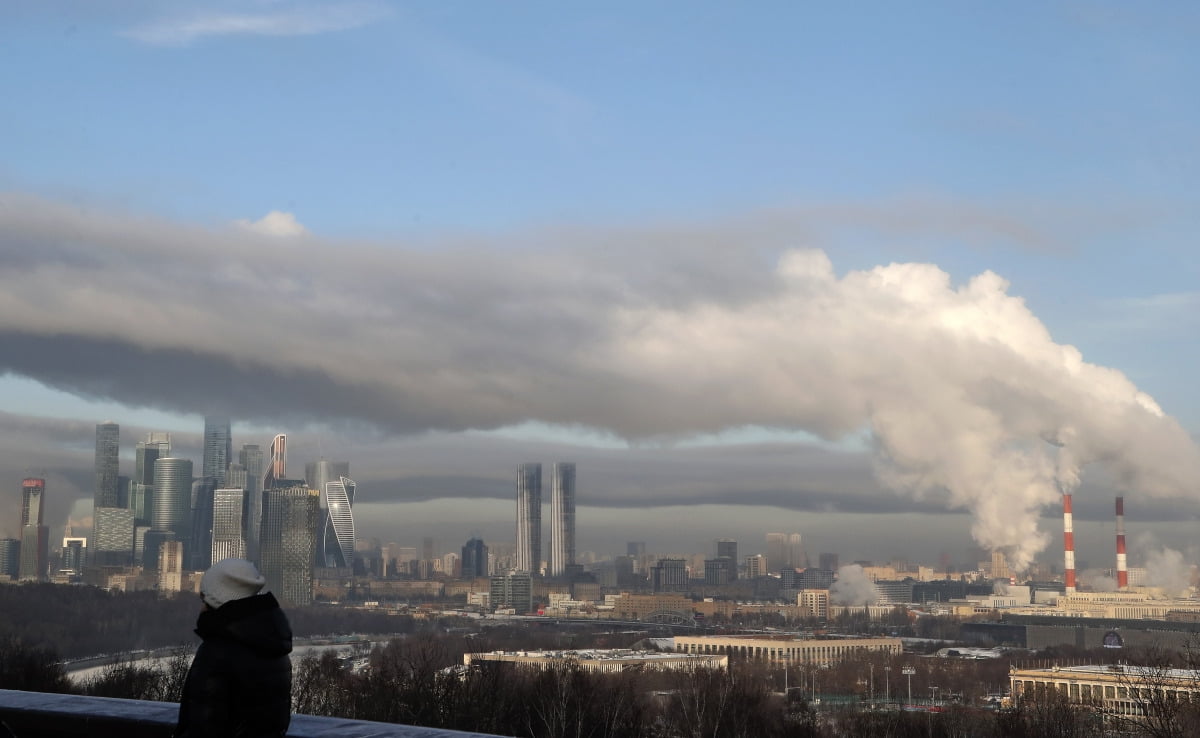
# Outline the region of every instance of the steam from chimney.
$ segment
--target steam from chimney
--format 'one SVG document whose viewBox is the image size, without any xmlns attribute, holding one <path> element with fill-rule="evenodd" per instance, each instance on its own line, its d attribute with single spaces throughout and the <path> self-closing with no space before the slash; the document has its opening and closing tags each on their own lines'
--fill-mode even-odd
<svg viewBox="0 0 1200 738">
<path fill-rule="evenodd" d="M 1116 550 L 1117 588 L 1122 591 L 1128 589 L 1128 580 L 1125 533 L 1124 522 L 1123 497 L 1119 496 L 1116 499 Z"/>
<path fill-rule="evenodd" d="M 1064 492 L 1063 497 L 1064 547 L 1064 571 L 1065 591 L 1067 595 L 1075 594 L 1076 589 L 1075 551 L 1073 529 L 1072 495 Z"/>
</svg>

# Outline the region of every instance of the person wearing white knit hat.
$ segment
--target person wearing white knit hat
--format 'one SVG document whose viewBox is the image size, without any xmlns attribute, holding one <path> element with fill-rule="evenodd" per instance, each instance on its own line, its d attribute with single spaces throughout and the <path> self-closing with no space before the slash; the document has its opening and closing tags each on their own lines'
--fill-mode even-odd
<svg viewBox="0 0 1200 738">
<path fill-rule="evenodd" d="M 273 595 L 262 590 L 267 582 L 252 562 L 242 559 L 226 559 L 213 565 L 201 578 L 201 597 L 204 604 L 195 631 L 202 639 L 185 680 L 175 738 L 192 738 L 199 736 L 285 736 L 290 722 L 292 633 L 287 619 Z"/>
</svg>

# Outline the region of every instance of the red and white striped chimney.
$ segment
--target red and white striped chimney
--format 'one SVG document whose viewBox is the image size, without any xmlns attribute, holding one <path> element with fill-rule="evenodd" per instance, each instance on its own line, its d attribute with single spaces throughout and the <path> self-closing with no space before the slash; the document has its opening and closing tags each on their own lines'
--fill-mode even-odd
<svg viewBox="0 0 1200 738">
<path fill-rule="evenodd" d="M 1116 547 L 1117 581 L 1118 589 L 1122 591 L 1128 589 L 1128 579 L 1123 504 L 1123 497 L 1119 496 L 1116 499 Z"/>
<path fill-rule="evenodd" d="M 1063 493 L 1064 546 L 1064 568 L 1065 594 L 1070 595 L 1075 594 L 1076 588 L 1075 553 L 1073 530 L 1072 497 L 1070 493 Z"/>
</svg>

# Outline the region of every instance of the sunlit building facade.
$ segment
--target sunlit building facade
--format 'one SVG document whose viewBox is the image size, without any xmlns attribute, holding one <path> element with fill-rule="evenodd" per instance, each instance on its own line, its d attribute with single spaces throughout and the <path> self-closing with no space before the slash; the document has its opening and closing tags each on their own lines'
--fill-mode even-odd
<svg viewBox="0 0 1200 738">
<path fill-rule="evenodd" d="M 540 463 L 519 464 L 517 476 L 516 563 L 516 569 L 535 575 L 540 573 L 541 565 L 541 548 L 542 468 Z"/>
<path fill-rule="evenodd" d="M 213 503 L 211 557 L 212 564 L 231 558 L 244 558 L 246 554 L 243 524 L 243 517 L 245 490 L 240 487 L 224 487 L 214 491 Z"/>
<path fill-rule="evenodd" d="M 225 479 L 228 465 L 232 459 L 232 439 L 230 418 L 221 416 L 205 416 L 205 421 L 203 444 L 202 476 L 214 478 L 217 487 L 225 487 Z"/>
<path fill-rule="evenodd" d="M 343 475 L 336 480 L 326 482 L 324 487 L 325 495 L 325 524 L 322 537 L 325 566 L 350 569 L 354 566 L 355 528 L 352 509 L 357 483 Z"/>
<path fill-rule="evenodd" d="M 551 531 L 550 574 L 555 577 L 567 573 L 569 567 L 575 565 L 576 549 L 575 521 L 576 513 L 576 465 L 572 463 L 556 463 L 553 467 L 553 474 L 551 494 Z"/>
<path fill-rule="evenodd" d="M 261 550 L 260 568 L 267 581 L 267 587 L 278 599 L 293 605 L 311 604 L 313 593 L 313 567 L 317 551 L 317 527 L 320 510 L 320 492 L 307 487 L 303 480 L 275 479 L 273 488 L 264 490 L 260 540 Z"/>
</svg>

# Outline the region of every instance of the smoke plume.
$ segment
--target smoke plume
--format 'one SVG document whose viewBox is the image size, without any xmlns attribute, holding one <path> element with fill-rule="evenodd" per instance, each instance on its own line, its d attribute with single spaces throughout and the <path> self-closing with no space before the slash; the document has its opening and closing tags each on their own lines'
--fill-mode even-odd
<svg viewBox="0 0 1200 738">
<path fill-rule="evenodd" d="M 830 440 L 870 433 L 879 480 L 897 491 L 972 512 L 974 539 L 1022 571 L 1048 541 L 1036 524 L 1040 511 L 1077 486 L 1088 464 L 1102 464 L 1120 488 L 1148 496 L 1190 495 L 1200 474 L 1200 453 L 1185 431 L 1119 371 L 1087 363 L 1073 346 L 1060 344 L 999 275 L 987 271 L 959 284 L 932 264 L 896 263 L 840 274 L 822 251 L 765 252 L 754 230 L 707 233 L 565 231 L 532 235 L 529 244 L 453 242 L 434 249 L 265 235 L 243 227 L 205 228 L 80 209 L 20 195 L 0 196 L 0 373 L 13 372 L 77 394 L 173 411 L 226 413 L 261 422 L 351 421 L 398 433 L 492 429 L 528 422 L 597 429 L 636 443 L 660 442 L 746 426 L 804 430 Z"/>
<path fill-rule="evenodd" d="M 879 593 L 875 586 L 866 575 L 862 567 L 856 563 L 839 567 L 837 578 L 831 586 L 830 591 L 830 601 L 836 605 L 857 606 L 875 604 L 879 598 Z"/>
</svg>

